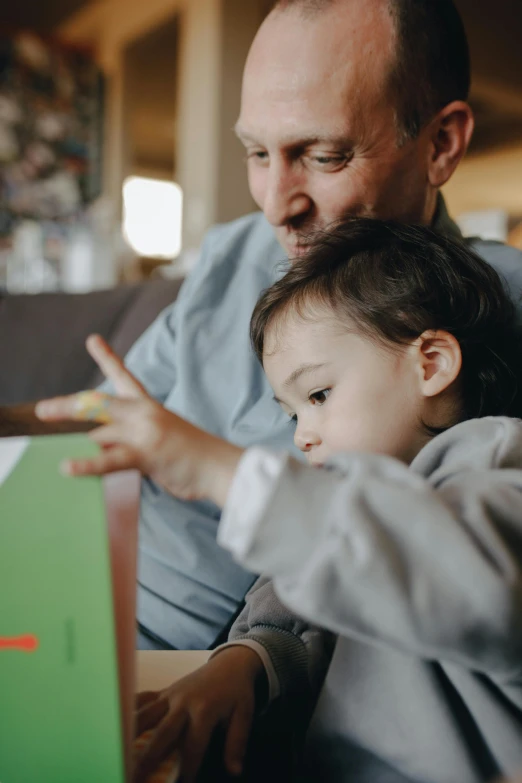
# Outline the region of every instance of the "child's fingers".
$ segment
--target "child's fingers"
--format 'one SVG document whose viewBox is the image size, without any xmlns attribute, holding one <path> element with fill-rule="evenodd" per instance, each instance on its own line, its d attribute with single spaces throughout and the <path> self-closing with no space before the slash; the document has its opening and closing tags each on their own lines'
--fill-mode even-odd
<svg viewBox="0 0 522 783">
<path fill-rule="evenodd" d="M 136 457 L 134 453 L 125 447 L 121 446 L 114 446 L 93 458 L 88 459 L 66 460 L 61 465 L 61 469 L 64 474 L 72 476 L 102 475 L 122 470 L 134 469 L 138 468 Z"/>
<path fill-rule="evenodd" d="M 99 391 L 84 391 L 63 397 L 58 397 L 38 402 L 35 408 L 36 415 L 43 420 L 66 420 L 89 421 L 104 424 L 120 421 L 126 422 L 128 416 L 136 402 L 132 400 L 117 398 Z"/>
<path fill-rule="evenodd" d="M 147 777 L 179 742 L 179 739 L 185 729 L 188 718 L 188 713 L 185 710 L 174 713 L 169 713 L 154 731 L 148 743 L 146 749 L 135 759 L 135 768 L 134 779 L 135 783 L 142 783 Z"/>
<path fill-rule="evenodd" d="M 141 708 L 154 701 L 157 701 L 160 697 L 160 693 L 157 691 L 143 691 L 135 695 L 135 711 L 138 712 Z"/>
<path fill-rule="evenodd" d="M 184 783 L 194 783 L 208 748 L 215 726 L 214 722 L 208 719 L 200 721 L 192 721 L 187 730 L 183 740 L 181 755 L 181 778 Z"/>
<path fill-rule="evenodd" d="M 113 424 L 109 424 L 92 430 L 89 434 L 90 439 L 102 446 L 121 444 L 122 438 L 122 427 L 115 423 Z"/>
<path fill-rule="evenodd" d="M 68 420 L 91 421 L 103 424 L 112 420 L 114 413 L 114 404 L 118 402 L 116 398 L 101 392 L 92 390 L 93 391 L 84 391 L 71 395 L 40 401 L 35 407 L 35 412 L 38 417 L 44 420 Z"/>
<path fill-rule="evenodd" d="M 126 368 L 121 358 L 116 355 L 102 337 L 98 335 L 91 335 L 86 342 L 87 349 L 89 353 L 104 374 L 113 384 L 118 395 L 130 397 L 139 397 L 148 396 L 146 391 L 142 385 Z"/>
<path fill-rule="evenodd" d="M 224 757 L 227 770 L 233 775 L 237 776 L 241 774 L 243 769 L 244 760 L 251 731 L 252 721 L 252 709 L 243 707 L 238 707 L 233 713 L 228 730 L 225 745 Z"/>
<path fill-rule="evenodd" d="M 36 404 L 35 408 L 35 412 L 38 418 L 47 421 L 74 420 L 85 420 L 88 418 L 82 409 L 81 402 L 77 393 L 73 395 L 63 396 L 41 401 Z"/>
<path fill-rule="evenodd" d="M 148 702 L 142 705 L 136 715 L 136 728 L 135 732 L 136 736 L 140 736 L 144 732 L 157 726 L 169 711 L 169 704 L 167 699 L 159 697 L 157 694 L 146 694 L 151 696 Z"/>
</svg>

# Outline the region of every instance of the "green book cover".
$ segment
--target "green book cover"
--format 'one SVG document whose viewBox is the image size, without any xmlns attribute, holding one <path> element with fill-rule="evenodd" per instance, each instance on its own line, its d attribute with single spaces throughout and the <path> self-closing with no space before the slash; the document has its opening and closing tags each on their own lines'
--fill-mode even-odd
<svg viewBox="0 0 522 783">
<path fill-rule="evenodd" d="M 82 457 L 94 455 L 98 448 L 83 434 L 32 438 L 10 438 L 0 441 L 0 783 L 124 783 L 124 772 L 107 521 L 101 480 L 94 478 L 73 478 L 61 476 L 58 465 L 65 457 Z"/>
</svg>

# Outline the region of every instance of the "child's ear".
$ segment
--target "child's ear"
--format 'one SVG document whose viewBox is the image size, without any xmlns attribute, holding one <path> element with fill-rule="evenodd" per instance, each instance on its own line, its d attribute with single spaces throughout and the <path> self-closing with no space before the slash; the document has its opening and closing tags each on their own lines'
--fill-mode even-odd
<svg viewBox="0 0 522 783">
<path fill-rule="evenodd" d="M 421 393 L 426 397 L 435 397 L 443 392 L 458 378 L 462 365 L 462 356 L 460 346 L 455 337 L 446 331 L 438 330 L 432 330 L 424 332 L 416 343 L 418 351 L 417 357 L 419 378 Z"/>
</svg>

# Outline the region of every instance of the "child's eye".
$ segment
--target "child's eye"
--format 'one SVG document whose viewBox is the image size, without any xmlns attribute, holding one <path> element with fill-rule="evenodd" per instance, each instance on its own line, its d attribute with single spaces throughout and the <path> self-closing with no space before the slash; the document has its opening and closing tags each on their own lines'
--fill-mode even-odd
<svg viewBox="0 0 522 783">
<path fill-rule="evenodd" d="M 313 393 L 309 395 L 309 401 L 314 405 L 323 405 L 328 397 L 332 389 L 325 389 Z"/>
</svg>

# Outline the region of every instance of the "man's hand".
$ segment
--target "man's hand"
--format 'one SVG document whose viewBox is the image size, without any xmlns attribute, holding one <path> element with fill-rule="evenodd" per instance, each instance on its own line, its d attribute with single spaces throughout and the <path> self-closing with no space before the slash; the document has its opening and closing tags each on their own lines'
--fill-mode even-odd
<svg viewBox="0 0 522 783">
<path fill-rule="evenodd" d="M 181 777 L 185 783 L 191 783 L 195 780 L 215 730 L 220 728 L 225 732 L 224 761 L 227 771 L 233 775 L 241 775 L 256 704 L 256 695 L 262 688 L 266 689 L 266 675 L 261 659 L 254 651 L 243 646 L 225 648 L 201 668 L 162 691 L 142 693 L 137 696 L 136 736 L 152 729 L 152 734 L 147 749 L 137 760 L 134 783 L 141 783 L 170 752 L 178 749 L 181 759 Z"/>
<path fill-rule="evenodd" d="M 99 335 L 91 336 L 87 342 L 87 349 L 105 375 L 113 384 L 118 396 L 98 395 L 100 406 L 98 420 L 106 423 L 91 432 L 90 437 L 102 446 L 102 452 L 93 459 L 69 461 L 63 465 L 64 471 L 72 475 L 99 475 L 126 469 L 137 469 L 178 497 L 185 499 L 207 498 L 223 506 L 242 450 L 195 427 L 166 409 L 149 396 L 145 389 Z M 75 394 L 37 403 L 36 413 L 42 420 L 49 421 L 86 419 L 81 403 L 85 396 Z"/>
</svg>

